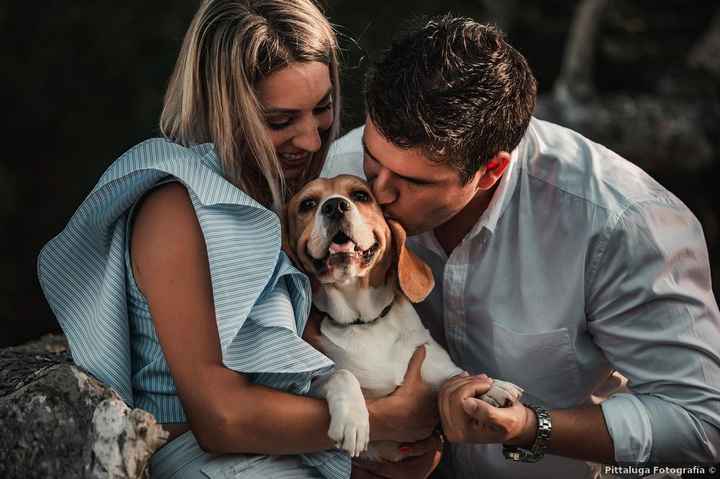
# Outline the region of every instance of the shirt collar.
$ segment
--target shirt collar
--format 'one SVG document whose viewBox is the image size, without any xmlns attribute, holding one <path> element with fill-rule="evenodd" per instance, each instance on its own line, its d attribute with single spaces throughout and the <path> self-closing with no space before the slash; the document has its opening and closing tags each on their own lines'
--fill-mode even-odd
<svg viewBox="0 0 720 479">
<path fill-rule="evenodd" d="M 493 234 L 500 218 L 507 208 L 511 200 L 517 183 L 518 173 L 520 166 L 517 164 L 519 160 L 519 150 L 523 142 L 511 152 L 511 159 L 487 207 L 475 225 L 466 236 L 467 239 L 476 236 L 482 229 L 486 229 Z"/>
</svg>

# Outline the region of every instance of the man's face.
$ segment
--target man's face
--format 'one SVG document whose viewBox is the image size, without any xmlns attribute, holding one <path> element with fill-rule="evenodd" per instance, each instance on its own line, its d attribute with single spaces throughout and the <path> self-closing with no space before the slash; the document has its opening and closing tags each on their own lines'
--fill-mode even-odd
<svg viewBox="0 0 720 479">
<path fill-rule="evenodd" d="M 386 216 L 401 223 L 409 235 L 416 235 L 433 229 L 448 221 L 466 206 L 474 197 L 478 191 L 478 174 L 467 184 L 461 184 L 458 172 L 451 167 L 434 163 L 423 154 L 419 148 L 405 149 L 395 146 L 383 137 L 368 117 L 363 137 L 364 157 L 364 172 L 378 203 Z"/>
</svg>

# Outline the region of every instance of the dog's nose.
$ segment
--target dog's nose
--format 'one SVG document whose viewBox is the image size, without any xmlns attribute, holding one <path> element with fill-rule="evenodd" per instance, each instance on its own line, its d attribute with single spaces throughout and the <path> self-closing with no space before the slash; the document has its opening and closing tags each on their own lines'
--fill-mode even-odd
<svg viewBox="0 0 720 479">
<path fill-rule="evenodd" d="M 341 218 L 350 208 L 350 204 L 345 200 L 341 198 L 330 198 L 325 202 L 321 208 L 322 215 L 331 220 L 337 220 Z"/>
</svg>

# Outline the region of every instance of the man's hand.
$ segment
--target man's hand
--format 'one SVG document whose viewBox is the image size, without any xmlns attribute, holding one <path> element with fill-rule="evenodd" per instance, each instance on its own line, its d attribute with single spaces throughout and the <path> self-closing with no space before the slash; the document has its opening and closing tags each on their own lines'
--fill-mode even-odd
<svg viewBox="0 0 720 479">
<path fill-rule="evenodd" d="M 445 436 L 449 442 L 492 443 L 503 443 L 529 446 L 534 442 L 537 426 L 536 418 L 533 412 L 518 401 L 507 407 L 497 408 L 477 398 L 489 390 L 493 381 L 484 374 L 477 376 L 457 376 L 447 381 L 442 387 L 438 396 L 438 406 Z"/>
<path fill-rule="evenodd" d="M 371 440 L 390 440 L 400 442 L 415 442 L 429 437 L 439 421 L 436 395 L 431 386 L 423 381 L 421 375 L 422 364 L 426 354 L 425 346 L 420 346 L 411 357 L 403 382 L 393 393 L 386 397 L 367 402 L 371 423 Z"/>
<path fill-rule="evenodd" d="M 401 446 L 411 449 L 409 453 L 413 456 L 399 462 L 374 462 L 359 460 L 354 460 L 351 479 L 374 479 L 378 478 L 401 479 L 423 479 L 429 476 L 439 463 L 442 456 L 442 441 L 439 435 L 433 434 L 429 438 L 410 444 L 405 444 Z"/>
</svg>

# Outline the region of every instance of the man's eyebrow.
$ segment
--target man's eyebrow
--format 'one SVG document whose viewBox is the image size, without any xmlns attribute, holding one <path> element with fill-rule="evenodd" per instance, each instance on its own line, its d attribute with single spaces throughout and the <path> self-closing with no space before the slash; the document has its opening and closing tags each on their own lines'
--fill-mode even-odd
<svg viewBox="0 0 720 479">
<path fill-rule="evenodd" d="M 278 108 L 271 108 L 273 107 L 264 109 L 264 114 L 294 114 L 299 112 L 300 110 L 296 109 Z M 323 97 L 318 101 L 316 105 L 323 105 L 329 101 L 334 87 L 330 87 Z"/>
<path fill-rule="evenodd" d="M 426 184 L 433 183 L 433 181 L 428 179 L 422 178 L 418 178 L 409 176 L 401 175 L 395 172 L 392 174 L 402 179 L 403 179 L 418 183 L 422 183 Z M 377 159 L 370 151 L 365 141 L 364 136 L 362 139 L 362 144 L 364 152 L 368 156 L 374 161 L 380 163 Z"/>
</svg>

